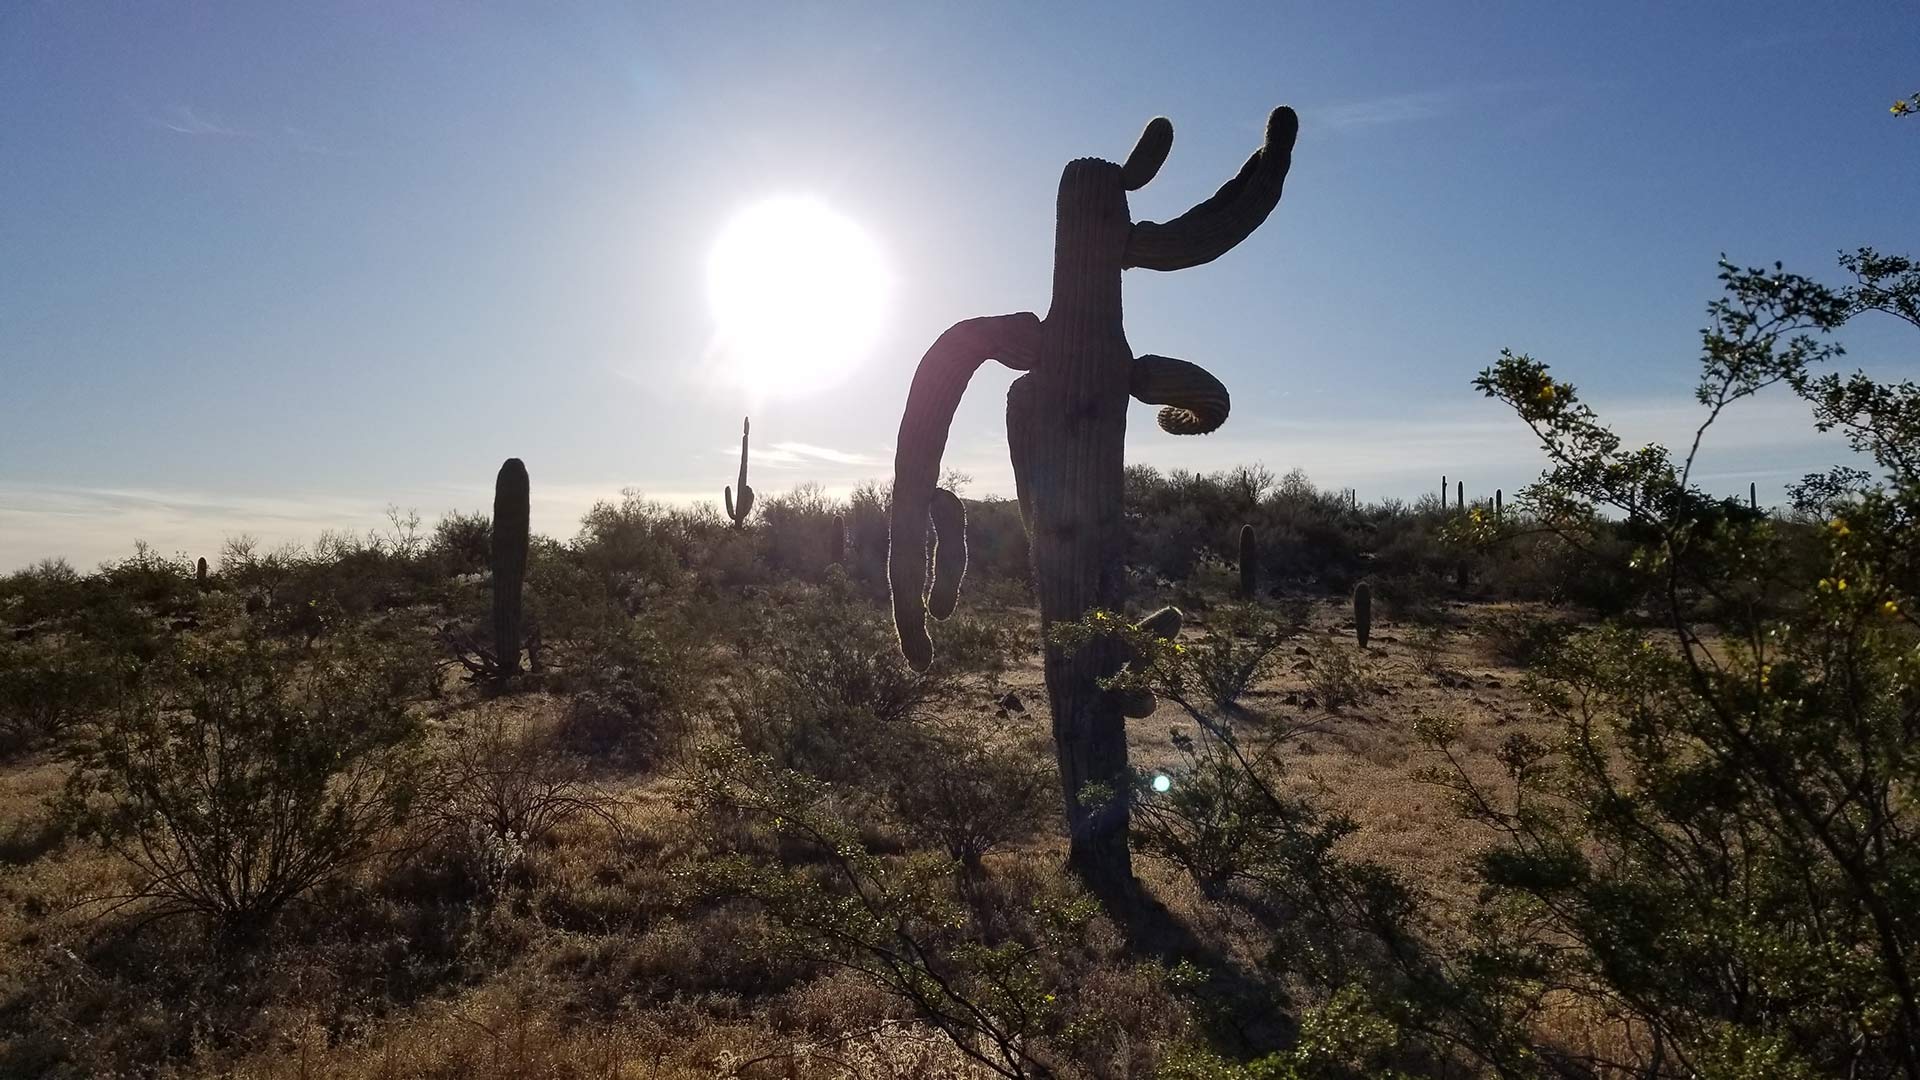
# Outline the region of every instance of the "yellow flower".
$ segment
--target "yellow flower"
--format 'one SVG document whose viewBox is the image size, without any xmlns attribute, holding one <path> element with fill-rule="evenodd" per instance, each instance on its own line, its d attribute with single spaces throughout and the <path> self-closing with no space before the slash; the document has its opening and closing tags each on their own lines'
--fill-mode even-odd
<svg viewBox="0 0 1920 1080">
<path fill-rule="evenodd" d="M 1555 388 L 1552 383 L 1547 383 L 1539 389 L 1537 396 L 1540 400 L 1549 401 L 1555 397 Z"/>
<path fill-rule="evenodd" d="M 1832 579 L 1828 578 L 1821 578 L 1818 583 L 1818 589 L 1823 592 L 1832 591 L 1833 585 Z"/>
<path fill-rule="evenodd" d="M 1894 600 L 1888 600 L 1883 603 L 1882 608 L 1885 614 L 1890 615 L 1897 615 L 1901 611 L 1899 606 Z"/>
<path fill-rule="evenodd" d="M 1846 536 L 1850 534 L 1850 529 L 1844 518 L 1836 518 L 1831 522 L 1829 527 L 1836 536 Z"/>
<path fill-rule="evenodd" d="M 1837 580 L 1835 584 L 1836 589 L 1843 592 L 1847 589 L 1847 581 L 1843 578 Z"/>
</svg>

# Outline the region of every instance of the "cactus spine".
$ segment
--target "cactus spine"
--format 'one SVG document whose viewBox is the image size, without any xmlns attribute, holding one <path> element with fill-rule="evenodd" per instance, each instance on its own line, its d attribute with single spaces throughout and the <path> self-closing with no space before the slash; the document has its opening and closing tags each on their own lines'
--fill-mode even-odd
<svg viewBox="0 0 1920 1080">
<path fill-rule="evenodd" d="M 751 511 L 754 500 L 754 492 L 747 482 L 747 477 L 750 418 L 743 417 L 740 462 L 737 484 L 739 494 L 737 504 L 733 487 L 726 487 L 723 492 L 726 511 L 736 529 L 742 528 Z"/>
<path fill-rule="evenodd" d="M 493 514 L 490 564 L 492 573 L 492 613 L 494 648 L 500 679 L 510 678 L 520 671 L 522 592 L 528 555 L 530 511 L 530 492 L 528 474 L 520 459 L 510 458 L 504 462 L 497 475 Z"/>
<path fill-rule="evenodd" d="M 1353 606 L 1355 625 L 1355 635 L 1358 646 L 1362 649 L 1367 648 L 1371 626 L 1371 588 L 1368 582 L 1362 581 L 1356 585 L 1353 594 Z"/>
<path fill-rule="evenodd" d="M 1231 402 L 1225 386 L 1197 365 L 1169 357 L 1135 354 L 1124 337 L 1120 272 L 1131 267 L 1170 271 L 1208 263 L 1234 247 L 1262 223 L 1278 202 L 1290 163 L 1298 118 L 1283 106 L 1268 117 L 1263 147 L 1213 196 L 1168 223 L 1132 222 L 1126 195 L 1153 179 L 1171 146 L 1172 126 L 1162 117 L 1149 123 L 1124 166 L 1088 157 L 1066 165 L 1058 188 L 1052 306 L 1044 319 L 1030 312 L 965 320 L 944 332 L 920 360 L 899 429 L 891 514 L 889 575 L 900 646 L 910 665 L 923 671 L 932 661 L 932 645 L 927 633 L 926 534 L 949 427 L 970 377 L 989 358 L 1025 374 L 1014 382 L 1007 401 L 1009 447 L 1023 521 L 1027 527 L 1046 650 L 1045 673 L 1070 836 L 1070 864 L 1097 892 L 1130 897 L 1133 885 L 1127 842 L 1129 772 L 1121 696 L 1098 686 L 1127 660 L 1121 641 L 1104 639 L 1070 651 L 1050 639 L 1054 623 L 1078 620 L 1095 607 L 1118 608 L 1122 583 L 1124 443 L 1128 398 L 1161 406 L 1157 424 L 1170 434 L 1205 434 L 1225 423 Z M 1090 786 L 1112 794 L 1096 803 L 1081 797 Z"/>
<path fill-rule="evenodd" d="M 1240 594 L 1242 598 L 1253 599 L 1257 594 L 1258 560 L 1257 537 L 1251 524 L 1243 524 L 1239 534 L 1239 552 L 1238 563 L 1240 582 Z"/>
</svg>

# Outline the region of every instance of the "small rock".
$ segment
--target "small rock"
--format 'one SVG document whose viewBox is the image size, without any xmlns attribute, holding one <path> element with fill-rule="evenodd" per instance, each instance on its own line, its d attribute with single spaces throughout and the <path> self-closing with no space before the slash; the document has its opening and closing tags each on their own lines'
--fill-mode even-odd
<svg viewBox="0 0 1920 1080">
<path fill-rule="evenodd" d="M 1316 708 L 1318 705 L 1316 698 L 1310 695 L 1302 698 L 1301 706 L 1305 708 Z"/>
<path fill-rule="evenodd" d="M 1025 713 L 1025 706 L 1016 692 L 1009 690 L 998 702 L 1001 709 L 1011 713 Z"/>
<path fill-rule="evenodd" d="M 1282 703 L 1289 706 L 1299 706 L 1300 702 L 1299 695 L 1294 693 L 1288 693 L 1282 698 Z"/>
<path fill-rule="evenodd" d="M 1305 656 L 1309 655 L 1308 650 L 1303 646 L 1296 646 L 1292 653 L 1297 656 Z"/>
</svg>

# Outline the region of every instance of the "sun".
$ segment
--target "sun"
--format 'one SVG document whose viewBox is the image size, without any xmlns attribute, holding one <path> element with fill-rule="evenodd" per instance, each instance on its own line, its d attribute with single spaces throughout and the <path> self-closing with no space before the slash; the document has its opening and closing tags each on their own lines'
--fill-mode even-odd
<svg viewBox="0 0 1920 1080">
<path fill-rule="evenodd" d="M 708 263 L 709 297 L 718 332 L 716 356 L 731 378 L 757 394 L 794 394 L 840 382 L 871 351 L 880 333 L 890 285 L 878 247 L 860 226 L 815 198 L 780 197 L 754 205 L 731 219 L 716 241 Z"/>
</svg>

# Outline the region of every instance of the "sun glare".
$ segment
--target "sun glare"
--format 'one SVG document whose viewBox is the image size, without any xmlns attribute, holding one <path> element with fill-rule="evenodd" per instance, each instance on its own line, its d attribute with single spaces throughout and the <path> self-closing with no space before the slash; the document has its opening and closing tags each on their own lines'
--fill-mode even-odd
<svg viewBox="0 0 1920 1080">
<path fill-rule="evenodd" d="M 718 330 L 718 358 L 733 379 L 757 393 L 795 393 L 829 385 L 845 377 L 872 350 L 880 330 L 889 284 L 876 244 L 858 225 L 817 200 L 787 196 L 758 204 L 740 213 L 723 230 L 711 254 L 708 269 L 709 296 Z"/>
</svg>

